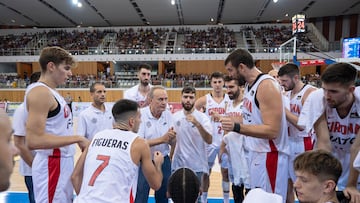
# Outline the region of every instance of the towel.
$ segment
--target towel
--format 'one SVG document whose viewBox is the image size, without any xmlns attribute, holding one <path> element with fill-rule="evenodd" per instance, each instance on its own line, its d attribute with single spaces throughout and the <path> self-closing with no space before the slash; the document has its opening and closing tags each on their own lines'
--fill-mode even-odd
<svg viewBox="0 0 360 203">
<path fill-rule="evenodd" d="M 305 132 L 310 132 L 313 127 L 315 123 L 324 112 L 327 104 L 325 99 L 324 96 L 324 92 L 322 88 L 320 88 L 310 93 L 304 104 L 298 119 L 298 125 L 302 127 L 307 131 Z M 354 92 L 356 105 L 358 114 L 360 115 L 360 87 L 356 87 Z"/>
<path fill-rule="evenodd" d="M 231 164 L 232 174 L 235 180 L 231 180 L 235 185 L 239 185 L 243 184 L 246 186 L 250 186 L 250 180 L 249 169 L 246 158 L 246 155 L 244 151 L 244 135 L 239 134 L 234 132 L 229 132 L 224 136 L 223 140 L 226 145 L 226 149 L 228 152 L 229 156 L 229 160 Z"/>
</svg>

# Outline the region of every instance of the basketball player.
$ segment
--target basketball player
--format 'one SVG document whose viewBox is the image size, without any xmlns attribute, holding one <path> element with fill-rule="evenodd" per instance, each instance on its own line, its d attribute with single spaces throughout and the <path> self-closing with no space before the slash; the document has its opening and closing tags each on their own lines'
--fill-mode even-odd
<svg viewBox="0 0 360 203">
<path fill-rule="evenodd" d="M 224 137 L 222 143 L 220 150 L 220 154 L 226 153 L 228 156 L 228 160 L 229 178 L 232 183 L 232 190 L 234 198 L 234 203 L 239 203 L 243 202 L 244 198 L 244 189 L 246 189 L 246 194 L 250 189 L 250 183 L 249 170 L 246 157 L 247 157 L 247 152 L 245 149 L 244 142 L 245 136 L 235 132 L 227 132 Z M 225 82 L 226 92 L 231 100 L 227 108 L 225 116 L 231 117 L 235 119 L 240 119 L 239 122 L 242 122 L 241 112 L 242 100 L 243 95 L 242 92 L 242 87 L 246 81 L 242 80 L 235 79 L 229 76 L 224 77 Z"/>
<path fill-rule="evenodd" d="M 17 150 L 11 142 L 11 137 L 13 133 L 13 131 L 11 127 L 11 123 L 9 118 L 5 111 L 2 109 L 0 109 L 0 155 L 1 153 L 0 160 L 0 192 L 4 191 L 8 189 L 10 185 L 10 177 L 13 171 L 14 161 L 13 159 L 17 152 Z"/>
<path fill-rule="evenodd" d="M 296 176 L 294 183 L 294 187 L 298 198 L 300 202 L 315 203 L 340 203 L 336 195 L 336 188 L 337 182 L 342 172 L 342 168 L 341 164 L 338 159 L 328 152 L 324 150 L 315 150 L 313 151 L 308 151 L 301 154 L 296 157 L 293 163 Z"/>
<path fill-rule="evenodd" d="M 289 143 L 290 147 L 289 166 L 289 178 L 287 202 L 289 203 L 293 203 L 295 199 L 293 191 L 293 183 L 296 178 L 295 173 L 293 169 L 293 162 L 297 155 L 309 150 L 313 150 L 315 136 L 313 133 L 313 131 L 307 132 L 304 129 L 297 125 L 298 119 L 304 103 L 310 93 L 317 89 L 310 85 L 305 85 L 301 80 L 300 71 L 297 65 L 292 63 L 288 63 L 279 68 L 278 74 L 278 79 L 286 92 L 284 93 L 286 97 L 290 100 L 290 110 L 285 108 L 286 117 L 288 122 L 289 132 Z"/>
<path fill-rule="evenodd" d="M 289 152 L 287 126 L 282 95 L 278 84 L 273 77 L 266 74 L 262 74 L 260 70 L 255 67 L 253 58 L 247 50 L 241 49 L 237 49 L 228 56 L 225 61 L 225 67 L 231 76 L 235 78 L 244 77 L 246 82 L 242 110 L 243 123 L 234 122 L 232 118 L 226 117 L 221 118 L 222 127 L 226 131 L 234 131 L 246 135 L 245 140 L 246 147 L 249 151 L 249 165 L 251 188 L 262 187 L 265 191 L 278 194 L 282 196 L 285 203 L 287 191 L 287 176 L 283 175 L 288 173 L 288 158 Z"/>
<path fill-rule="evenodd" d="M 201 184 L 203 174 L 207 173 L 209 172 L 206 147 L 212 143 L 212 127 L 210 119 L 204 114 L 193 107 L 196 99 L 196 92 L 195 87 L 187 86 L 182 89 L 181 96 L 181 102 L 183 109 L 173 114 L 174 128 L 177 133 L 176 144 L 172 161 L 172 170 L 175 171 L 180 168 L 188 168 L 195 172 Z"/>
<path fill-rule="evenodd" d="M 168 199 L 166 194 L 168 178 L 170 177 L 171 173 L 171 163 L 169 155 L 170 151 L 170 145 L 176 137 L 176 132 L 173 128 L 172 116 L 171 112 L 167 110 L 168 98 L 167 93 L 164 87 L 160 86 L 155 86 L 150 89 L 149 95 L 148 93 L 149 106 L 143 107 L 141 110 L 141 122 L 138 133 L 140 137 L 144 138 L 150 146 L 151 152 L 160 151 L 164 157 L 164 162 L 162 166 L 162 171 L 163 177 L 162 181 L 161 188 L 155 191 L 155 201 L 158 203 L 167 203 Z M 139 171 L 139 175 L 138 182 L 137 192 L 135 200 L 136 203 L 142 203 L 148 201 L 149 192 L 150 188 L 142 171 Z"/>
<path fill-rule="evenodd" d="M 39 61 L 41 68 L 41 75 L 39 81 L 30 85 L 26 90 L 24 102 L 27 117 L 26 126 L 26 142 L 30 150 L 37 150 L 32 165 L 32 169 L 34 192 L 36 202 L 58 202 L 65 203 L 72 202 L 73 196 L 73 189 L 70 178 L 73 168 L 73 157 L 75 152 L 74 143 L 77 143 L 82 150 L 87 146 L 89 141 L 84 136 L 73 135 L 73 124 L 71 112 L 63 97 L 55 89 L 57 86 L 65 83 L 68 77 L 72 76 L 71 69 L 75 62 L 73 57 L 66 51 L 59 47 L 46 47 L 41 52 Z"/>
<path fill-rule="evenodd" d="M 31 203 L 35 203 L 34 197 L 33 186 L 32 176 L 32 172 L 31 168 L 35 153 L 34 151 L 30 151 L 27 146 L 25 141 L 26 131 L 26 126 L 25 107 L 23 102 L 16 109 L 13 118 L 13 123 L 12 121 L 14 132 L 14 141 L 15 145 L 19 150 L 20 156 L 19 167 L 19 171 L 22 176 L 24 176 L 25 184 L 27 188 L 29 201 Z M 34 72 L 30 77 L 30 84 L 37 82 L 40 77 L 41 72 Z"/>
<path fill-rule="evenodd" d="M 139 107 L 144 107 L 148 105 L 149 104 L 147 100 L 147 95 L 150 91 L 151 86 L 152 88 L 151 81 L 151 73 L 152 67 L 148 64 L 141 64 L 138 68 L 138 74 L 139 84 L 132 87 L 128 89 L 124 92 L 124 94 L 123 98 L 132 100 L 137 102 L 141 106 Z"/>
<path fill-rule="evenodd" d="M 355 87 L 355 80 L 357 75 L 357 71 L 351 64 L 345 63 L 336 63 L 328 66 L 321 76 L 322 88 L 310 94 L 302 109 L 307 109 L 307 112 L 302 111 L 298 122 L 300 124 L 312 120 L 317 121 L 313 125 L 317 138 L 317 148 L 324 149 L 330 151 L 341 162 L 343 169 L 342 173 L 337 184 L 337 189 L 340 191 L 344 190 L 344 193 L 347 198 L 351 197 L 351 202 L 360 202 L 360 194 L 357 188 L 359 184 L 357 171 L 351 175 L 351 171 L 356 171 L 353 167 L 353 159 L 351 159 L 351 151 L 352 145 L 357 139 L 359 135 L 360 109 L 360 89 Z M 315 115 L 321 115 L 317 118 Z M 308 110 L 312 108 L 314 110 Z"/>
<path fill-rule="evenodd" d="M 115 120 L 114 129 L 106 129 L 95 134 L 87 151 L 84 152 L 79 159 L 73 173 L 72 178 L 75 190 L 79 194 L 74 203 L 100 202 L 98 203 L 111 203 L 115 202 L 120 203 L 125 203 L 134 202 L 139 166 L 141 166 L 142 171 L 151 188 L 156 190 L 160 188 L 162 180 L 161 166 L 164 160 L 161 152 L 155 151 L 153 156 L 154 164 L 153 164 L 148 143 L 137 134 L 141 120 L 141 114 L 137 103 L 128 99 L 123 99 L 116 102 L 113 107 L 112 113 Z"/>
<path fill-rule="evenodd" d="M 77 135 L 84 135 L 87 139 L 91 140 L 96 133 L 105 129 L 112 129 L 113 125 L 113 117 L 109 108 L 105 105 L 106 97 L 106 90 L 103 84 L 99 82 L 94 82 L 90 87 L 90 95 L 94 101 L 86 109 L 81 112 L 78 118 Z"/>
<path fill-rule="evenodd" d="M 224 82 L 224 75 L 219 72 L 213 72 L 210 77 L 210 83 L 213 90 L 209 93 L 201 97 L 196 101 L 195 106 L 197 110 L 205 109 L 205 113 L 212 121 L 213 130 L 212 135 L 213 136 L 211 145 L 208 145 L 207 149 L 208 157 L 209 169 L 209 173 L 204 173 L 203 187 L 202 198 L 202 202 L 207 202 L 208 191 L 210 184 L 209 176 L 211 172 L 211 168 L 213 167 L 216 158 L 219 154 L 220 147 L 224 133 L 224 132 L 221 126 L 221 123 L 211 118 L 215 112 L 220 116 L 225 114 L 226 108 L 230 100 L 227 94 L 225 94 L 223 90 Z M 226 167 L 226 160 L 221 167 L 222 181 L 223 195 L 224 199 L 224 203 L 229 203 L 229 192 L 230 186 L 228 176 L 228 170 Z"/>
</svg>

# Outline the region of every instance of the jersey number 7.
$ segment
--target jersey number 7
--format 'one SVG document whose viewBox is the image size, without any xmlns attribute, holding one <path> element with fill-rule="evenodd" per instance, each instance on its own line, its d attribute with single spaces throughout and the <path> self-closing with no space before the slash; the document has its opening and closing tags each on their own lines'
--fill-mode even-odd
<svg viewBox="0 0 360 203">
<path fill-rule="evenodd" d="M 110 156 L 101 155 L 97 155 L 97 160 L 100 160 L 104 162 L 100 164 L 91 177 L 91 178 L 88 184 L 89 186 L 93 186 L 96 179 L 99 175 L 105 168 L 106 167 L 108 166 L 110 158 Z"/>
</svg>

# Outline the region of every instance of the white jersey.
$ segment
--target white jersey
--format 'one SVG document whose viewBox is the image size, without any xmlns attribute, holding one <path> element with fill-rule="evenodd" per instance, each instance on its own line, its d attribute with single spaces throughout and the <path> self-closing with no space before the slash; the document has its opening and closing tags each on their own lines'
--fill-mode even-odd
<svg viewBox="0 0 360 203">
<path fill-rule="evenodd" d="M 26 107 L 26 99 L 27 95 L 33 88 L 41 86 L 48 88 L 53 95 L 55 99 L 58 103 L 58 107 L 55 111 L 56 111 L 56 115 L 48 115 L 46 122 L 45 132 L 51 134 L 58 136 L 73 136 L 73 120 L 72 115 L 70 109 L 65 100 L 57 91 L 40 82 L 37 82 L 30 85 L 26 90 L 25 95 L 24 104 Z M 72 157 L 75 153 L 75 147 L 72 143 L 72 145 L 68 145 L 60 148 L 60 157 Z M 53 151 L 56 149 L 40 149 L 35 151 L 44 155 L 53 155 Z M 27 118 L 28 111 L 26 110 L 26 116 Z"/>
<path fill-rule="evenodd" d="M 244 184 L 246 188 L 250 188 L 250 180 L 249 169 L 247 161 L 247 153 L 245 150 L 245 136 L 241 134 L 234 132 L 228 132 L 224 137 L 223 141 L 226 145 L 226 148 L 229 159 L 228 159 L 230 164 L 229 171 L 229 175 L 230 181 L 234 183 L 235 185 L 239 185 Z M 238 117 L 242 116 L 241 112 L 242 102 L 235 106 L 232 99 L 229 104 L 225 115 L 231 117 Z"/>
<path fill-rule="evenodd" d="M 160 137 L 167 133 L 167 132 L 173 125 L 173 120 L 171 112 L 167 110 L 163 111 L 159 119 L 155 118 L 150 111 L 150 107 L 148 105 L 147 107 L 141 108 L 141 123 L 139 127 L 138 134 L 138 135 L 146 140 L 153 139 Z M 157 145 L 150 147 L 152 156 L 155 151 L 160 151 L 164 156 L 168 155 L 170 151 L 169 144 L 165 143 Z"/>
<path fill-rule="evenodd" d="M 105 104 L 105 111 L 103 112 L 97 108 L 95 108 L 91 103 L 91 105 L 81 112 L 78 118 L 77 136 L 78 135 L 82 135 L 91 140 L 96 133 L 105 129 L 112 129 L 113 127 L 113 118 L 112 113 L 110 108 L 108 108 Z"/>
<path fill-rule="evenodd" d="M 232 117 L 238 117 L 242 116 L 241 111 L 242 113 L 242 106 L 243 102 L 240 102 L 238 105 L 234 106 L 233 101 L 234 100 L 230 100 L 229 104 L 227 106 L 227 111 L 225 112 L 225 116 Z"/>
<path fill-rule="evenodd" d="M 247 125 L 256 125 L 263 124 L 261 113 L 259 107 L 257 103 L 256 96 L 258 87 L 261 82 L 266 79 L 274 81 L 274 85 L 278 84 L 274 79 L 274 78 L 266 74 L 264 74 L 258 76 L 258 77 L 251 87 L 249 87 L 248 83 L 246 84 L 244 94 L 242 110 L 243 119 L 243 123 Z M 289 154 L 288 138 L 287 127 L 287 123 L 285 113 L 285 109 L 283 112 L 281 122 L 281 127 L 279 132 L 279 136 L 275 139 L 272 140 L 252 137 L 247 135 L 245 139 L 247 149 L 257 152 L 272 152 L 276 151 L 286 153 L 284 154 Z"/>
<path fill-rule="evenodd" d="M 124 95 L 123 98 L 126 99 L 132 100 L 137 102 L 141 108 L 142 106 L 143 108 L 143 104 L 147 102 L 146 101 L 147 97 L 143 95 L 139 92 L 139 88 L 140 84 L 138 84 L 124 91 Z M 150 83 L 149 85 L 150 89 L 152 86 Z"/>
<path fill-rule="evenodd" d="M 43 149 L 35 150 L 36 154 L 33 161 L 32 168 L 32 173 L 35 201 L 38 202 L 51 202 L 55 203 L 60 202 L 64 203 L 68 202 L 72 202 L 73 194 L 72 195 L 73 190 L 70 178 L 74 166 L 73 157 L 75 153 L 75 146 L 73 144 L 62 147 L 51 149 Z M 46 87 L 51 92 L 58 104 L 56 109 L 48 113 L 45 126 L 45 132 L 57 136 L 61 136 L 65 137 L 73 135 L 73 124 L 72 115 L 69 107 L 63 97 L 55 90 L 40 82 L 30 84 L 25 93 L 24 104 L 26 108 L 26 99 L 28 94 L 33 88 L 41 86 Z M 28 112 L 26 109 L 25 112 L 26 117 L 28 116 Z"/>
<path fill-rule="evenodd" d="M 213 98 L 211 94 L 209 93 L 210 94 L 206 94 L 206 107 L 205 113 L 211 121 L 213 127 L 212 136 L 212 144 L 210 144 L 216 148 L 219 148 L 221 144 L 224 133 L 222 126 L 220 122 L 216 122 L 211 119 L 213 112 L 217 112 L 220 116 L 225 115 L 226 110 L 228 105 L 230 101 L 230 99 L 227 94 L 224 94 L 224 96 L 223 100 L 219 103 L 216 102 Z"/>
<path fill-rule="evenodd" d="M 343 190 L 346 185 L 349 174 L 350 158 L 350 149 L 353 143 L 360 128 L 360 117 L 357 111 L 357 107 L 355 101 L 350 111 L 346 117 L 342 118 L 337 114 L 336 108 L 331 108 L 326 105 L 326 114 L 329 132 L 330 134 L 330 139 L 332 146 L 332 150 L 333 154 L 341 163 L 343 168 L 343 172 L 338 182 L 339 190 Z"/>
<path fill-rule="evenodd" d="M 289 144 L 290 148 L 289 165 L 289 176 L 294 183 L 296 179 L 295 170 L 294 172 L 293 163 L 296 157 L 300 154 L 306 151 L 313 149 L 316 137 L 314 130 L 308 132 L 305 130 L 300 131 L 298 128 L 289 122 L 288 121 L 289 135 Z M 314 87 L 310 85 L 304 85 L 302 89 L 296 94 L 291 97 L 291 91 L 286 92 L 286 96 L 290 102 L 290 112 L 294 115 L 298 117 L 302 111 L 303 105 L 302 103 L 303 97 L 307 90 Z"/>
<path fill-rule="evenodd" d="M 25 137 L 26 133 L 26 128 L 25 130 L 26 124 L 25 109 L 24 102 L 17 107 L 13 116 L 12 123 L 13 128 L 14 132 L 14 136 L 20 136 Z M 21 158 L 20 157 L 19 166 L 19 171 L 22 176 L 30 176 L 32 175 L 32 171 L 30 166 Z M 35 154 L 35 153 L 36 152 L 32 151 L 34 157 Z"/>
<path fill-rule="evenodd" d="M 302 101 L 303 97 L 307 90 L 314 87 L 310 85 L 304 85 L 304 87 L 295 95 L 291 98 L 291 91 L 287 91 L 286 95 L 290 100 L 290 112 L 296 116 L 298 117 L 299 116 L 303 106 Z M 313 132 L 314 131 L 307 132 L 304 130 L 301 131 L 295 127 L 295 126 L 290 123 L 288 123 L 289 131 L 289 139 L 294 138 L 296 139 L 298 137 L 314 137 Z"/>
<path fill-rule="evenodd" d="M 84 172 L 80 192 L 74 203 L 81 203 L 95 202 L 104 203 L 111 203 L 115 202 L 120 203 L 128 203 L 135 199 L 138 175 L 139 166 L 132 161 L 131 154 L 131 146 L 138 135 L 130 131 L 124 131 L 117 129 L 106 129 L 96 134 L 92 140 L 88 150 L 84 166 Z"/>
<path fill-rule="evenodd" d="M 174 171 L 182 167 L 186 167 L 191 169 L 195 172 L 199 172 L 208 173 L 209 170 L 208 165 L 207 155 L 206 148 L 207 144 L 206 143 L 200 134 L 198 128 L 188 121 L 187 120 L 183 110 L 176 112 L 173 116 L 174 124 L 174 128 L 177 133 L 176 141 L 176 145 L 172 161 L 172 170 Z M 210 133 L 212 132 L 212 126 L 210 120 L 206 115 L 195 109 L 191 114 L 195 117 L 195 118 L 203 127 L 206 130 Z"/>
</svg>

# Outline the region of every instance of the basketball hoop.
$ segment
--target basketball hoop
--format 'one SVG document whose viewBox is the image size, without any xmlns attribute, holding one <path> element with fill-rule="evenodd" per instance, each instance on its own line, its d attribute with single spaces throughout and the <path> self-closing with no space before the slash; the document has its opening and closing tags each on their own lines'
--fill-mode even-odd
<svg viewBox="0 0 360 203">
<path fill-rule="evenodd" d="M 279 71 L 280 67 L 281 67 L 287 63 L 288 62 L 275 62 L 271 63 L 272 66 L 274 70 L 275 70 Z"/>
</svg>

